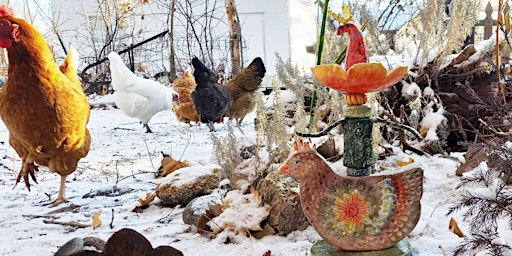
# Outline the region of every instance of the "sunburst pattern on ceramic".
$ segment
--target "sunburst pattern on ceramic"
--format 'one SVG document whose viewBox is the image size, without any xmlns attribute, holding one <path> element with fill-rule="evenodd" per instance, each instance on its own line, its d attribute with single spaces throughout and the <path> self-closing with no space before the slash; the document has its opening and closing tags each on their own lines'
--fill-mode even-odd
<svg viewBox="0 0 512 256">
<path fill-rule="evenodd" d="M 323 220 L 323 225 L 332 235 L 340 237 L 351 237 L 355 238 L 364 235 L 378 235 L 386 226 L 395 206 L 396 196 L 391 185 L 391 180 L 388 178 L 382 180 L 375 185 L 364 182 L 364 180 L 344 180 L 333 185 L 330 189 L 329 196 L 324 198 L 319 211 L 319 218 Z"/>
<path fill-rule="evenodd" d="M 359 190 L 353 190 L 350 194 L 344 193 L 340 199 L 340 197 L 336 198 L 335 203 L 336 204 L 332 209 L 335 214 L 335 220 L 340 221 L 339 225 L 344 228 L 348 227 L 349 230 L 352 230 L 356 225 L 356 228 L 361 228 L 363 222 L 369 221 L 369 215 L 371 212 L 369 205 L 370 203 L 366 200 L 364 195 L 360 195 Z"/>
</svg>

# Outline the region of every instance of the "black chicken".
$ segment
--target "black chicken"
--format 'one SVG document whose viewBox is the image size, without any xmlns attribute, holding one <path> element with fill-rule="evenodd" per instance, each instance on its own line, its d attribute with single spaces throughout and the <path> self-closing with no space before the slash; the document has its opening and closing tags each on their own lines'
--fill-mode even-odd
<svg viewBox="0 0 512 256">
<path fill-rule="evenodd" d="M 215 122 L 221 122 L 223 118 L 227 115 L 230 108 L 233 103 L 233 99 L 230 93 L 226 87 L 218 83 L 215 75 L 195 56 L 192 60 L 192 64 L 194 68 L 194 77 L 197 84 L 195 89 L 192 93 L 192 97 L 196 110 L 200 117 L 200 121 L 207 124 L 211 131 L 215 131 L 213 124 Z"/>
</svg>

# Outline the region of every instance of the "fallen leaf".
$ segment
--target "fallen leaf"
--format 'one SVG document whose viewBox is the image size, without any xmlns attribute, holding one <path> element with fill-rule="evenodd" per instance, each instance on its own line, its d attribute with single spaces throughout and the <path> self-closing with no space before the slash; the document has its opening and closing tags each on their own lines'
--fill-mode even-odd
<svg viewBox="0 0 512 256">
<path fill-rule="evenodd" d="M 449 224 L 449 230 L 453 232 L 455 234 L 460 237 L 465 237 L 465 236 L 459 228 L 458 225 L 457 221 L 453 218 L 451 218 Z"/>
<path fill-rule="evenodd" d="M 146 195 L 145 199 L 143 199 L 139 198 L 138 201 L 140 204 L 140 205 L 135 207 L 132 211 L 133 212 L 139 212 L 143 209 L 145 209 L 150 206 L 149 205 L 155 198 L 155 194 L 148 192 Z"/>
<path fill-rule="evenodd" d="M 260 193 L 252 186 L 250 188 L 250 192 L 253 194 L 259 205 L 262 205 L 262 197 Z"/>
<path fill-rule="evenodd" d="M 261 231 L 255 231 L 251 232 L 251 236 L 257 239 L 260 239 L 266 236 L 276 235 L 274 234 L 276 233 L 275 231 L 269 224 L 265 224 L 262 229 Z M 268 255 L 270 255 L 269 253 Z"/>
<path fill-rule="evenodd" d="M 152 202 L 155 198 L 155 194 L 154 194 L 150 192 L 149 191 L 146 195 L 145 199 L 143 199 L 139 198 L 138 200 L 141 204 L 141 206 L 148 206 L 150 202 Z"/>
<path fill-rule="evenodd" d="M 219 216 L 222 212 L 221 205 L 219 204 L 212 205 L 210 204 L 204 214 L 201 215 L 198 219 L 196 223 L 196 232 L 206 237 L 214 238 L 215 234 L 208 224 L 207 223 L 213 219 L 215 217 Z"/>
<path fill-rule="evenodd" d="M 414 163 L 414 159 L 410 158 L 409 159 L 408 161 L 399 161 L 397 162 L 397 166 L 402 167 L 409 164 Z"/>
<path fill-rule="evenodd" d="M 98 211 L 93 213 L 92 218 L 93 223 L 92 225 L 93 229 L 97 229 L 95 228 L 99 226 L 103 223 L 102 222 L 100 218 L 100 216 L 102 212 L 102 210 L 100 210 Z"/>
<path fill-rule="evenodd" d="M 422 137 L 424 138 L 427 134 L 429 130 L 429 128 L 422 127 L 419 132 Z"/>
<path fill-rule="evenodd" d="M 164 176 L 164 177 L 181 168 L 190 166 L 189 162 L 185 160 L 186 161 L 182 161 L 176 160 L 169 156 L 165 156 L 161 161 L 163 171 L 162 172 L 162 176 Z"/>
</svg>

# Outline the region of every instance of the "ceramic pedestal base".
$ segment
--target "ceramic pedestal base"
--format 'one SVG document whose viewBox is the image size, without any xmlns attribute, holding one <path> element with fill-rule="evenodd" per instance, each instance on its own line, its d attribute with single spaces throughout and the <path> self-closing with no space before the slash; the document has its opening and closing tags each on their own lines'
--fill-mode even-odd
<svg viewBox="0 0 512 256">
<path fill-rule="evenodd" d="M 314 256 L 411 256 L 412 254 L 409 243 L 405 239 L 399 242 L 393 246 L 389 248 L 384 250 L 374 251 L 346 251 L 338 248 L 328 243 L 324 240 L 320 240 L 313 245 L 311 249 L 311 255 Z"/>
</svg>

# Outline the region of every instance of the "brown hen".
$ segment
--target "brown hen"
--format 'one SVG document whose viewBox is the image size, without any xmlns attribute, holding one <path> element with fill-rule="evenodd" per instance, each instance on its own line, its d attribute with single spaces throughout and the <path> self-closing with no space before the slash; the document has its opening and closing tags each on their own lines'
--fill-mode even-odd
<svg viewBox="0 0 512 256">
<path fill-rule="evenodd" d="M 234 102 L 229 109 L 227 116 L 231 119 L 235 119 L 238 128 L 240 129 L 240 125 L 244 117 L 255 109 L 257 93 L 257 91 L 260 87 L 263 78 L 266 72 L 264 64 L 261 58 L 257 57 L 245 68 L 243 69 L 228 82 L 226 86 L 233 98 Z"/>
<path fill-rule="evenodd" d="M 71 49 L 60 70 L 49 48 L 43 37 L 37 30 L 24 20 L 13 17 L 12 10 L 4 6 L 0 6 L 0 47 L 7 49 L 9 63 L 8 70 L 8 78 L 0 93 L 0 114 L 2 119 L 9 131 L 9 141 L 22 160 L 21 170 L 16 180 L 16 184 L 23 178 L 26 186 L 30 190 L 29 174 L 36 183 L 35 173 L 39 169 L 34 163 L 48 167 L 50 171 L 58 173 L 61 177 L 58 197 L 52 204 L 67 202 L 65 195 L 65 184 L 67 176 L 76 170 L 78 161 L 87 155 L 90 146 L 91 138 L 86 126 L 88 122 L 90 108 L 82 88 L 76 72 L 78 57 L 75 50 Z"/>
</svg>

